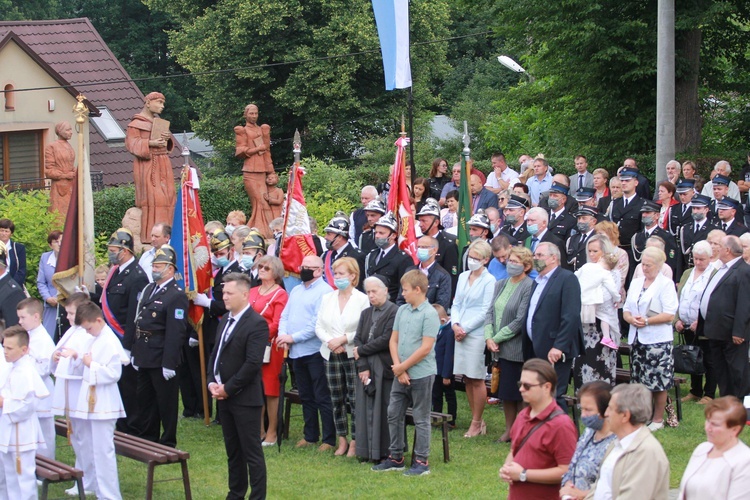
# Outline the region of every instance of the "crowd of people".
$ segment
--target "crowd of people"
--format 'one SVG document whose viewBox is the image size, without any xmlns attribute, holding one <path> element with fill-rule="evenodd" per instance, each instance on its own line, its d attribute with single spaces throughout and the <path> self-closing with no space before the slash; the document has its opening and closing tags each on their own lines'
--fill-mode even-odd
<svg viewBox="0 0 750 500">
<path fill-rule="evenodd" d="M 674 386 L 674 332 L 703 352 L 703 366 L 691 378 L 691 391 L 683 400 L 705 405 L 707 442 L 696 449 L 681 484 L 680 498 L 703 498 L 709 488 L 723 487 L 727 498 L 737 498 L 750 486 L 746 470 L 750 450 L 737 439 L 747 417 L 740 400 L 750 392 L 749 326 L 750 236 L 744 222 L 750 215 L 747 181 L 732 182 L 730 164 L 719 161 L 707 183 L 697 177 L 692 162 L 667 164 L 668 179 L 653 190 L 631 157 L 611 179 L 604 168 L 590 171 L 585 156 L 576 156 L 574 175 L 555 174 L 545 158 L 520 156 L 518 172 L 509 167 L 503 154 L 494 154 L 489 175 L 473 168 L 469 179 L 472 213 L 467 223 L 469 242 L 461 249 L 456 242 L 461 166 L 437 158 L 428 177 L 418 177 L 410 187 L 418 240 L 414 257 L 399 249 L 400 223 L 386 208 L 389 183 L 361 188 L 361 206 L 351 214 L 337 213 L 315 238 L 316 254 L 306 256 L 291 280 L 279 256 L 283 219 L 272 219 L 265 228 L 250 227 L 240 210 L 207 224 L 214 275 L 211 291 L 189 299 L 205 310 L 201 339 L 188 320 L 189 298 L 175 281 L 177 255 L 169 245 L 171 226 L 158 221 L 151 230 L 151 249 L 136 258 L 133 234 L 121 227 L 108 239 L 108 265 L 97 268 L 96 287 L 61 299 L 52 280 L 62 236 L 53 230 L 40 263 L 36 286 L 42 299 L 27 298 L 25 248 L 13 239 L 14 222 L 0 218 L 0 313 L 5 323 L 5 364 L 0 373 L 0 396 L 5 403 L 0 424 L 0 450 L 9 498 L 34 498 L 33 452 L 54 455 L 54 415 L 64 416 L 71 427 L 77 466 L 84 471 L 84 489 L 100 498 L 120 498 L 112 435 L 116 430 L 175 447 L 181 395 L 184 417 L 212 417 L 222 428 L 227 453 L 230 497 L 265 498 L 267 489 L 263 447 L 275 446 L 280 438 L 277 414 L 285 390 L 279 378 L 286 364 L 302 404 L 304 431 L 296 445 L 373 462 L 372 471 L 403 471 L 407 475 L 429 474 L 431 412 L 441 412 L 446 402 L 451 427 L 465 429 L 464 439 L 486 434 L 485 406 L 502 402 L 505 428 L 497 440 L 512 444 L 498 477 L 510 484 L 510 498 L 618 498 L 635 491 L 649 498 L 667 498 L 669 461 L 652 433 L 670 425 L 668 391 Z M 573 384 L 585 428 L 581 437 L 567 413 L 569 385 Z M 414 458 L 406 468 L 404 424 L 408 410 L 415 425 Z M 620 351 L 629 351 L 630 384 L 615 386 Z M 458 415 L 456 389 L 465 387 L 469 413 Z M 25 440 L 22 444 L 9 427 L 23 421 Z M 204 401 L 202 375 L 206 375 L 209 401 Z M 489 398 L 487 384 L 494 372 L 496 383 Z"/>
</svg>

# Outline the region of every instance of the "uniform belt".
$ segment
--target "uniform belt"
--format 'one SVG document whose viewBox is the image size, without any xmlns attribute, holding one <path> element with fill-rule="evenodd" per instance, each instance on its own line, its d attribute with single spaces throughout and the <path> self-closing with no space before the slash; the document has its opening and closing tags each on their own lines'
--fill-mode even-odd
<svg viewBox="0 0 750 500">
<path fill-rule="evenodd" d="M 135 336 L 137 340 L 138 338 L 143 337 L 147 339 L 152 336 L 157 335 L 161 335 L 165 334 L 165 331 L 149 331 L 143 330 L 139 328 L 136 328 Z"/>
</svg>

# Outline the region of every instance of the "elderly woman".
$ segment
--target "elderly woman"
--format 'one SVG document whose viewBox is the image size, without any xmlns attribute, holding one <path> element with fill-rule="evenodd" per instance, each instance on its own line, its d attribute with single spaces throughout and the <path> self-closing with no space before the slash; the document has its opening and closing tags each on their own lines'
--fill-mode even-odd
<svg viewBox="0 0 750 500">
<path fill-rule="evenodd" d="M 269 337 L 262 369 L 262 375 L 266 404 L 264 408 L 267 413 L 269 428 L 265 429 L 264 418 L 261 419 L 261 438 L 264 439 L 263 446 L 271 446 L 277 443 L 277 416 L 279 400 L 281 390 L 279 377 L 284 357 L 283 351 L 276 346 L 275 342 L 278 332 L 280 317 L 288 299 L 288 295 L 282 286 L 284 270 L 281 260 L 272 256 L 264 256 L 256 262 L 260 284 L 250 289 L 248 298 L 250 306 L 266 320 L 269 328 Z"/>
<path fill-rule="evenodd" d="M 709 265 L 712 252 L 710 244 L 705 241 L 700 241 L 694 244 L 692 252 L 694 267 L 685 271 L 678 285 L 679 307 L 676 317 L 675 326 L 676 331 L 684 335 L 685 342 L 689 344 L 698 344 L 706 355 L 708 351 L 708 342 L 706 338 L 700 339 L 696 335 L 700 302 L 702 295 L 711 276 Z M 682 398 L 683 402 L 696 401 L 700 404 L 706 404 L 714 397 L 717 385 L 713 368 L 707 364 L 706 382 L 704 387 L 702 375 L 691 375 L 691 388 L 689 393 Z"/>
<path fill-rule="evenodd" d="M 750 264 L 750 233 L 745 233 L 740 236 L 740 241 L 742 245 L 743 251 L 742 257 L 745 262 Z"/>
<path fill-rule="evenodd" d="M 652 420 L 648 427 L 652 432 L 664 427 L 663 417 L 667 399 L 667 390 L 673 386 L 674 367 L 672 351 L 673 338 L 672 323 L 678 307 L 678 301 L 674 283 L 659 272 L 666 260 L 665 252 L 653 247 L 647 247 L 642 254 L 642 265 L 644 277 L 632 279 L 623 311 L 624 320 L 630 325 L 628 342 L 631 346 L 631 382 L 644 384 L 653 394 L 654 408 Z"/>
<path fill-rule="evenodd" d="M 523 247 L 512 247 L 506 263 L 508 277 L 495 282 L 491 304 L 486 313 L 484 325 L 484 335 L 487 347 L 493 354 L 493 358 L 498 360 L 501 374 L 498 389 L 498 398 L 502 401 L 506 427 L 498 442 L 510 442 L 510 431 L 521 408 L 522 398 L 517 384 L 520 379 L 523 365 L 523 352 L 521 332 L 524 318 L 528 309 L 533 281 L 528 275 L 534 265 L 531 250 Z"/>
<path fill-rule="evenodd" d="M 483 240 L 476 240 L 469 245 L 467 252 L 467 264 L 468 270 L 460 274 L 451 313 L 452 325 L 456 342 L 454 364 L 454 374 L 463 375 L 469 405 L 472 415 L 472 422 L 464 437 L 470 438 L 482 434 L 486 434 L 486 426 L 482 418 L 486 397 L 485 377 L 487 372 L 484 360 L 484 322 L 487 311 L 490 307 L 495 279 L 487 270 L 486 266 L 492 255 L 490 244 Z"/>
<path fill-rule="evenodd" d="M 657 202 L 661 205 L 659 215 L 658 222 L 659 228 L 668 229 L 671 211 L 671 207 L 679 203 L 674 197 L 676 190 L 675 184 L 669 181 L 662 181 L 658 186 L 657 197 L 658 195 Z"/>
<path fill-rule="evenodd" d="M 719 229 L 714 229 L 709 232 L 707 236 L 706 241 L 710 244 L 712 252 L 710 260 L 710 271 L 718 270 L 723 264 L 719 258 L 722 247 L 722 243 L 723 239 L 726 235 L 726 233 Z"/>
<path fill-rule="evenodd" d="M 51 250 L 42 254 L 40 260 L 37 278 L 37 288 L 44 302 L 43 326 L 54 342 L 58 336 L 56 335 L 57 331 L 58 307 L 57 296 L 58 292 L 52 280 L 60 250 L 62 235 L 61 231 L 57 230 L 48 233 L 47 242 Z"/>
<path fill-rule="evenodd" d="M 708 403 L 705 409 L 705 429 L 707 440 L 695 449 L 685 470 L 680 485 L 678 500 L 706 499 L 711 498 L 731 500 L 747 499 L 750 488 L 750 448 L 738 438 L 747 420 L 747 411 L 739 400 L 732 396 L 724 396 Z"/>
<path fill-rule="evenodd" d="M 357 456 L 363 459 L 379 462 L 388 456 L 390 440 L 387 413 L 392 383 L 394 377 L 391 367 L 393 363 L 389 349 L 389 343 L 398 307 L 388 300 L 388 288 L 378 276 L 372 276 L 364 280 L 364 288 L 371 306 L 363 311 L 358 324 L 354 341 L 354 352 L 359 380 L 356 384 L 356 440 L 355 447 Z"/>
<path fill-rule="evenodd" d="M 586 383 L 598 380 L 614 385 L 616 370 L 616 357 L 620 334 L 616 305 L 619 301 L 621 276 L 614 266 L 617 262 L 613 245 L 605 235 L 595 234 L 586 242 L 587 262 L 575 273 L 580 283 L 582 298 L 581 318 L 584 335 L 584 350 L 581 356 L 575 360 L 574 381 L 575 388 L 580 388 Z"/>
<path fill-rule="evenodd" d="M 617 438 L 610 429 L 608 420 L 604 416 L 611 397 L 611 385 L 601 381 L 595 381 L 584 384 L 577 392 L 580 403 L 581 419 L 585 429 L 578 439 L 577 446 L 568 468 L 562 479 L 561 497 L 567 496 L 576 499 L 584 499 L 595 482 L 607 448 Z"/>
<path fill-rule="evenodd" d="M 343 257 L 336 260 L 332 266 L 335 290 L 322 297 L 315 327 L 316 335 L 321 341 L 320 351 L 325 361 L 326 376 L 330 392 L 334 415 L 334 422 L 339 445 L 335 452 L 336 457 L 347 454 L 352 458 L 356 454 L 356 439 L 355 384 L 357 374 L 354 356 L 354 339 L 362 312 L 370 306 L 367 295 L 356 289 L 359 282 L 359 266 L 356 260 L 350 257 Z M 351 410 L 352 420 L 351 430 L 352 444 L 348 444 L 347 402 Z"/>
</svg>

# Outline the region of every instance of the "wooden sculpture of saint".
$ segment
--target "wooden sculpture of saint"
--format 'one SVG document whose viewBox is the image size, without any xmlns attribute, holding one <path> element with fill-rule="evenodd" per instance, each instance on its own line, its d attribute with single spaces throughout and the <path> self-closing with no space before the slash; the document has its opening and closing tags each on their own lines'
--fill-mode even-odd
<svg viewBox="0 0 750 500">
<path fill-rule="evenodd" d="M 62 224 L 66 217 L 73 187 L 76 181 L 77 171 L 75 164 L 75 151 L 68 141 L 72 138 L 73 132 L 71 124 L 63 121 L 56 124 L 55 129 L 57 140 L 48 145 L 45 149 L 45 162 L 44 166 L 46 178 L 51 179 L 49 212 L 58 212 L 58 221 Z"/>
<path fill-rule="evenodd" d="M 172 221 L 176 196 L 174 175 L 168 154 L 175 147 L 169 129 L 169 122 L 158 117 L 165 107 L 165 96 L 158 92 L 151 92 L 146 96 L 143 110 L 135 115 L 128 125 L 125 142 L 126 149 L 134 156 L 134 173 L 136 206 L 142 210 L 141 221 L 141 241 L 148 241 L 151 228 L 157 223 Z"/>
<path fill-rule="evenodd" d="M 267 197 L 268 191 L 265 177 L 274 173 L 274 169 L 270 151 L 270 126 L 266 124 L 258 125 L 258 107 L 254 104 L 249 104 L 245 109 L 244 114 L 246 125 L 234 127 L 236 143 L 235 156 L 243 160 L 243 182 L 251 204 L 251 214 L 247 223 L 247 227 L 256 227 L 267 239 L 273 236 L 269 226 L 268 214 L 272 213 Z"/>
</svg>

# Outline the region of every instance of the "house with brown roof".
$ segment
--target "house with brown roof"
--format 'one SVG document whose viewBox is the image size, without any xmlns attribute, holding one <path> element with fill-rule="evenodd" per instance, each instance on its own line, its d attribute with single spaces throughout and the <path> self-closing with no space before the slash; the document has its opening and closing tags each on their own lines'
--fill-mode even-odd
<svg viewBox="0 0 750 500">
<path fill-rule="evenodd" d="M 0 90 L 4 91 L 0 96 L 0 184 L 13 183 L 21 179 L 38 179 L 44 177 L 44 147 L 56 139 L 54 129 L 56 122 L 67 121 L 74 125 L 73 108 L 79 93 L 85 96 L 90 118 L 84 134 L 92 172 L 102 171 L 105 186 L 133 183 L 133 158 L 124 147 L 125 130 L 132 117 L 143 108 L 144 96 L 87 18 L 58 20 L 0 22 Z M 176 146 L 170 155 L 175 175 L 179 175 L 182 160 L 178 137 L 174 137 Z M 76 134 L 71 143 L 77 151 Z"/>
</svg>

